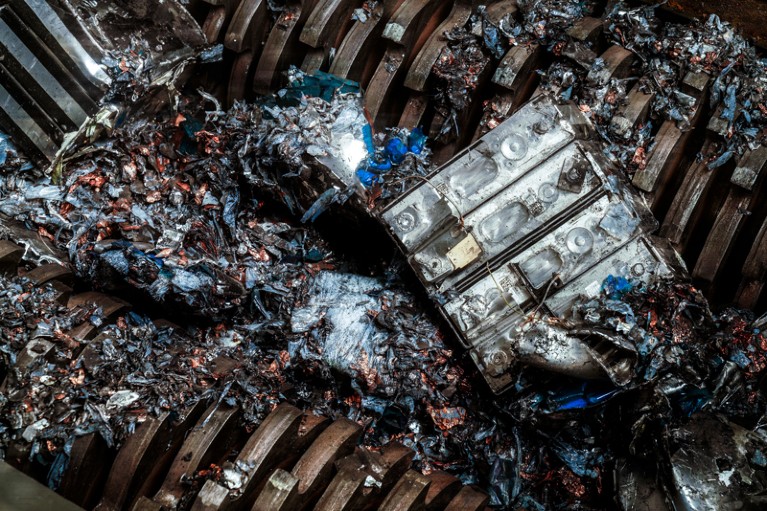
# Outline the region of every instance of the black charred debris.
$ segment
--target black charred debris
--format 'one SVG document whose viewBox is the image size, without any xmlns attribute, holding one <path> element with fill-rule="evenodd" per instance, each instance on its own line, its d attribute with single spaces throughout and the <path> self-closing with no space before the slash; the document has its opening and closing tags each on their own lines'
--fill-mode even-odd
<svg viewBox="0 0 767 511">
<path fill-rule="evenodd" d="M 312 223 L 325 209 L 360 211 L 396 195 L 429 171 L 429 153 L 418 130 L 372 134 L 364 119 L 355 85 L 324 75 L 309 77 L 295 71 L 291 87 L 256 104 L 238 103 L 226 111 L 205 92 L 180 97 L 176 108 L 145 116 L 102 117 L 47 176 L 27 163 L 0 137 L 0 212 L 36 231 L 67 252 L 77 277 L 97 288 L 120 293 L 129 288 L 198 318 L 185 326 L 160 326 L 140 311 L 127 313 L 108 326 L 97 306 L 68 309 L 56 304 L 54 288 L 35 286 L 23 277 L 0 277 L 0 376 L 9 376 L 0 396 L 0 455 L 16 442 L 30 445 L 33 460 L 54 466 L 49 483 L 55 487 L 75 437 L 95 431 L 116 446 L 147 417 L 210 398 L 242 407 L 247 423 L 257 423 L 281 400 L 333 417 L 346 416 L 365 425 L 364 443 L 375 447 L 397 439 L 416 450 L 419 470 L 445 469 L 489 492 L 494 507 L 531 510 L 628 508 L 640 498 L 673 500 L 684 508 L 762 509 L 767 483 L 767 424 L 764 377 L 767 366 L 767 339 L 748 312 L 729 310 L 713 314 L 704 299 L 689 283 L 659 282 L 647 288 L 608 278 L 598 299 L 576 306 L 577 327 L 614 335 L 635 348 L 637 356 L 625 385 L 569 379 L 534 368 L 518 367 L 515 388 L 501 397 L 490 397 L 472 368 L 455 353 L 426 305 L 408 289 L 393 250 L 373 272 L 335 250 Z M 543 86 L 589 111 L 606 143 L 604 149 L 630 173 L 642 164 L 641 154 L 653 143 L 654 128 L 645 125 L 618 136 L 610 127 L 614 109 L 634 83 L 654 92 L 653 118 L 687 122 L 693 113 L 676 87 L 686 70 L 705 71 L 715 80 L 710 108 L 719 110 L 731 136 L 716 154 L 700 155 L 716 165 L 761 141 L 764 134 L 763 61 L 729 26 L 714 17 L 702 24 L 683 26 L 659 23 L 649 8 L 631 9 L 618 2 L 605 16 L 615 40 L 638 55 L 636 74 L 622 81 L 594 84 L 580 63 L 559 62 L 542 76 Z M 587 12 L 581 2 L 520 2 L 524 23 L 508 17 L 492 27 L 479 9 L 466 30 L 450 34 L 449 57 L 435 67 L 445 119 L 454 119 L 471 81 L 454 78 L 500 57 L 511 44 L 544 43 L 554 52 L 567 27 Z M 352 190 L 316 182 L 315 165 L 342 162 L 357 176 L 371 200 L 355 205 Z M 66 333 L 83 322 L 99 325 L 103 334 L 91 357 L 72 357 L 90 344 Z M 16 365 L 26 345 L 36 338 L 52 342 L 52 349 L 20 370 Z M 134 98 L 130 83 L 149 88 L 139 73 L 122 83 L 115 96 Z"/>
</svg>

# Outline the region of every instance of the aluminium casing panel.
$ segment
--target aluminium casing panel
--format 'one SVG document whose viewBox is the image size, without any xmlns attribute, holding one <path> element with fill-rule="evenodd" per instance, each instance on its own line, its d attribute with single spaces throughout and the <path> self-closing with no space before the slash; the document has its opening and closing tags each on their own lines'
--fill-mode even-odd
<svg viewBox="0 0 767 511">
<path fill-rule="evenodd" d="M 466 346 L 494 392 L 502 392 L 511 383 L 509 372 L 518 354 L 515 337 L 532 320 L 566 316 L 578 298 L 598 295 L 603 280 L 610 274 L 645 281 L 684 270 L 680 259 L 666 243 L 649 235 L 657 228 L 657 222 L 636 193 L 612 169 L 592 140 L 597 137 L 588 120 L 572 105 L 559 105 L 546 95 L 529 102 L 507 120 L 383 210 L 380 216 L 462 343 Z"/>
</svg>

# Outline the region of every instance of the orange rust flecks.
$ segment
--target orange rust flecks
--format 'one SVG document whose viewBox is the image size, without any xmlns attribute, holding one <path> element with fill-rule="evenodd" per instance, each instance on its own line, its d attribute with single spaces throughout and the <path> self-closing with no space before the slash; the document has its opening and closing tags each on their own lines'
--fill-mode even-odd
<svg viewBox="0 0 767 511">
<path fill-rule="evenodd" d="M 72 192 L 79 185 L 89 186 L 98 192 L 102 188 L 107 181 L 107 177 L 99 170 L 94 171 L 79 177 L 74 184 L 70 187 L 69 191 Z"/>
<path fill-rule="evenodd" d="M 60 215 L 66 218 L 68 217 L 69 213 L 73 211 L 74 209 L 74 205 L 68 202 L 63 202 L 61 206 L 59 211 Z"/>
<path fill-rule="evenodd" d="M 636 165 L 638 170 L 644 170 L 647 164 L 646 153 L 645 148 L 640 146 L 636 150 L 632 159 L 632 163 Z"/>
<path fill-rule="evenodd" d="M 368 198 L 367 203 L 368 209 L 372 211 L 375 207 L 375 202 L 382 196 L 383 188 L 379 184 L 375 184 L 368 194 Z"/>
<path fill-rule="evenodd" d="M 191 187 L 188 183 L 176 180 L 174 183 L 175 186 L 183 191 L 188 193 L 191 192 Z"/>
<path fill-rule="evenodd" d="M 563 467 L 556 471 L 562 484 L 571 495 L 577 499 L 583 498 L 586 494 L 586 488 L 578 476 L 568 469 Z"/>
<path fill-rule="evenodd" d="M 352 395 L 345 398 L 343 399 L 344 403 L 353 408 L 360 408 L 361 406 L 361 397 L 360 395 L 356 393 Z"/>
<path fill-rule="evenodd" d="M 85 371 L 81 368 L 75 372 L 75 375 L 69 377 L 69 380 L 72 385 L 82 385 L 85 381 Z"/>
<path fill-rule="evenodd" d="M 352 366 L 352 369 L 356 370 L 363 378 L 366 383 L 368 390 L 374 390 L 380 382 L 380 380 L 377 372 L 374 367 L 370 367 L 369 358 L 367 353 L 363 348 L 358 364 Z"/>
<path fill-rule="evenodd" d="M 52 241 L 56 241 L 55 240 L 54 236 L 49 233 L 43 226 L 39 226 L 41 227 L 38 227 L 38 233 L 39 235 L 48 239 Z"/>
<path fill-rule="evenodd" d="M 197 190 L 194 194 L 194 200 L 197 205 L 201 205 L 206 194 L 208 190 L 208 186 L 207 183 L 203 183 Z"/>
<path fill-rule="evenodd" d="M 173 248 L 165 248 L 158 252 L 156 255 L 161 258 L 166 258 L 170 256 L 173 252 Z"/>
<path fill-rule="evenodd" d="M 257 251 L 250 249 L 249 251 L 250 254 L 255 260 L 263 262 L 268 262 L 271 258 L 271 257 L 264 247 L 259 247 L 261 248 Z"/>
<path fill-rule="evenodd" d="M 467 413 L 465 409 L 461 407 L 449 407 L 437 408 L 427 405 L 427 410 L 436 426 L 443 431 L 447 431 L 464 423 Z"/>
</svg>

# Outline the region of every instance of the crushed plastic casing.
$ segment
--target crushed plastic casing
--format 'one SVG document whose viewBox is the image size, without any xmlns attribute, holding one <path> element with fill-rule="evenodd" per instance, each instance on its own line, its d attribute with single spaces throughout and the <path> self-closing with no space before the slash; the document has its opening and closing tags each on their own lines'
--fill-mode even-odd
<svg viewBox="0 0 767 511">
<path fill-rule="evenodd" d="M 648 282 L 651 278 L 685 270 L 680 258 L 665 240 L 649 235 L 658 227 L 651 213 L 638 197 L 612 170 L 591 139 L 596 137 L 587 119 L 572 105 L 558 105 L 547 95 L 531 102 L 390 205 L 380 215 L 407 258 L 495 392 L 500 393 L 511 384 L 509 371 L 517 360 L 581 376 L 599 377 L 599 368 L 578 342 L 550 340 L 558 336 L 527 335 L 532 323 L 566 317 L 576 298 L 598 296 L 605 278 L 611 275 Z"/>
</svg>

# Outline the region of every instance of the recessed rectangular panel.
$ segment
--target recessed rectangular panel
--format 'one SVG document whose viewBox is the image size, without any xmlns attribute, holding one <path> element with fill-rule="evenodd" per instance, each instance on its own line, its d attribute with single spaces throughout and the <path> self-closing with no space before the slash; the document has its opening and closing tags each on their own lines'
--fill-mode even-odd
<svg viewBox="0 0 767 511">
<path fill-rule="evenodd" d="M 444 305 L 444 311 L 455 329 L 472 345 L 476 342 L 482 332 L 492 325 L 502 322 L 514 315 L 518 315 L 534 299 L 510 264 L 492 271 L 488 268 L 484 277 L 467 290 L 452 299 Z"/>
</svg>

